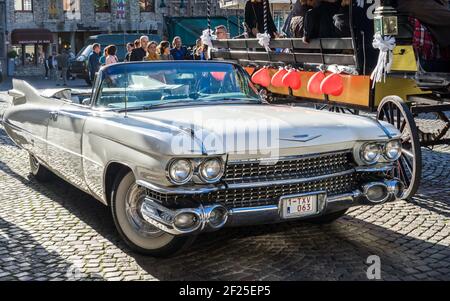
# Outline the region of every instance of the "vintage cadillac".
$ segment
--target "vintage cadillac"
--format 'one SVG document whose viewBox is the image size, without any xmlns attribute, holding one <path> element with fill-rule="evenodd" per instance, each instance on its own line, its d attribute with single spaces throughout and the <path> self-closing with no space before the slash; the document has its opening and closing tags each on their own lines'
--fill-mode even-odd
<svg viewBox="0 0 450 301">
<path fill-rule="evenodd" d="M 381 204 L 401 198 L 405 186 L 393 175 L 402 151 L 399 132 L 392 125 L 367 117 L 340 114 L 289 105 L 274 105 L 266 102 L 251 82 L 247 73 L 238 65 L 226 62 L 147 62 L 116 64 L 104 67 L 99 71 L 92 91 L 66 89 L 38 91 L 24 81 L 14 79 L 11 104 L 4 114 L 3 123 L 6 131 L 14 142 L 29 153 L 31 172 L 38 181 L 50 180 L 52 172 L 110 207 L 117 230 L 129 246 L 136 251 L 155 256 L 167 256 L 186 247 L 199 233 L 218 230 L 224 227 L 306 220 L 316 223 L 329 223 L 341 217 L 352 206 Z"/>
</svg>

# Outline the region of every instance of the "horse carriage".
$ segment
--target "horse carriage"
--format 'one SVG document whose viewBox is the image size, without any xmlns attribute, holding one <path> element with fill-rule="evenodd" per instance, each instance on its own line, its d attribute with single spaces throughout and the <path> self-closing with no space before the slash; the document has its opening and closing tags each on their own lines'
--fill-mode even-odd
<svg viewBox="0 0 450 301">
<path fill-rule="evenodd" d="M 407 16 L 400 14 L 390 5 L 390 1 L 382 1 L 373 14 L 373 19 L 369 18 L 369 13 L 363 15 L 355 13 L 355 7 L 369 1 L 354 1 L 349 7 L 349 15 L 351 36 L 343 38 L 322 38 L 312 40 L 307 44 L 298 38 L 274 38 L 267 35 L 261 35 L 257 38 L 212 40 L 211 60 L 230 60 L 242 65 L 266 94 L 270 102 L 299 104 L 312 103 L 318 109 L 344 113 L 358 114 L 362 111 L 376 114 L 378 120 L 388 121 L 402 132 L 403 153 L 397 164 L 392 176 L 401 180 L 406 187 L 403 199 L 411 198 L 418 190 L 422 172 L 422 148 L 450 143 L 447 134 L 450 128 L 450 121 L 445 112 L 450 110 L 450 73 L 425 72 L 421 67 L 413 44 L 413 31 Z M 418 114 L 426 114 L 426 118 L 434 118 L 440 122 L 432 131 L 424 129 L 418 122 Z M 371 21 L 372 33 L 358 29 L 359 23 Z M 374 33 L 378 38 L 381 50 L 374 51 L 372 43 Z M 294 85 L 283 81 L 291 71 Z M 368 63 L 373 57 L 378 63 L 376 69 Z M 265 23 L 269 9 L 265 6 Z"/>
</svg>

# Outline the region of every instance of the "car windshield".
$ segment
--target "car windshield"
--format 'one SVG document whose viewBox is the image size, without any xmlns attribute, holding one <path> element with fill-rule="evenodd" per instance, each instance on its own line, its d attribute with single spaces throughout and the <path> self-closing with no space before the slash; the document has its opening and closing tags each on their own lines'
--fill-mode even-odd
<svg viewBox="0 0 450 301">
<path fill-rule="evenodd" d="M 102 70 L 100 87 L 95 106 L 114 109 L 143 109 L 158 106 L 164 106 L 184 104 L 219 103 L 231 102 L 235 103 L 244 102 L 261 103 L 260 98 L 249 77 L 241 67 L 228 63 L 180 62 L 142 62 L 113 65 Z"/>
</svg>

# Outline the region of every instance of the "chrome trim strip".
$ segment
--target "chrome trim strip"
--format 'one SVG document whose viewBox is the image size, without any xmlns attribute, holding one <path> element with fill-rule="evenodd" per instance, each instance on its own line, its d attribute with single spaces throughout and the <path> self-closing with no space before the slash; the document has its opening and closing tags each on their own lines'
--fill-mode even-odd
<svg viewBox="0 0 450 301">
<path fill-rule="evenodd" d="M 353 173 L 366 172 L 387 172 L 392 170 L 393 166 L 390 165 L 385 167 L 359 167 L 349 170 L 337 173 L 307 178 L 293 179 L 288 179 L 271 181 L 259 182 L 237 183 L 225 185 L 221 184 L 217 186 L 194 187 L 188 188 L 178 187 L 174 188 L 168 187 L 163 187 L 141 180 L 136 181 L 137 185 L 141 186 L 159 193 L 170 194 L 184 194 L 189 195 L 207 193 L 209 193 L 229 189 L 239 189 L 280 185 L 297 184 L 324 180 L 330 178 L 348 175 Z"/>
<path fill-rule="evenodd" d="M 327 198 L 327 204 L 332 203 L 340 202 L 345 201 L 350 201 L 354 202 L 354 200 L 362 196 L 362 192 L 358 190 L 357 190 L 352 193 L 349 193 L 341 195 L 330 197 Z"/>
<path fill-rule="evenodd" d="M 294 179 L 288 179 L 271 181 L 259 182 L 237 183 L 228 185 L 229 189 L 252 188 L 270 186 L 283 185 L 296 184 L 310 182 L 314 182 L 330 178 L 348 175 L 353 173 L 356 171 L 353 169 L 337 173 L 320 176 L 306 178 Z"/>
<path fill-rule="evenodd" d="M 277 211 L 277 213 L 279 209 L 277 205 L 269 205 L 267 206 L 249 207 L 239 208 L 235 208 L 230 210 L 229 212 L 230 216 L 244 214 L 258 212 Z"/>
<path fill-rule="evenodd" d="M 319 158 L 328 156 L 333 155 L 339 155 L 344 154 L 351 153 L 354 151 L 351 149 L 345 149 L 347 150 L 333 151 L 324 153 L 316 154 L 308 154 L 296 156 L 289 156 L 274 158 L 262 158 L 252 159 L 236 160 L 232 160 L 227 162 L 227 166 L 230 165 L 248 164 L 249 163 L 263 162 L 270 161 L 268 162 L 277 161 L 284 161 L 297 160 L 306 159 Z"/>
<path fill-rule="evenodd" d="M 138 180 L 137 179 L 136 184 L 143 187 L 154 191 L 159 193 L 168 194 L 184 194 L 189 195 L 205 193 L 215 192 L 217 191 L 226 189 L 226 185 L 214 186 L 196 187 L 188 188 L 176 187 L 178 188 L 163 187 L 153 184 L 143 180 Z"/>
<path fill-rule="evenodd" d="M 372 173 L 381 172 L 387 172 L 391 171 L 394 167 L 390 162 L 389 165 L 384 166 L 380 167 L 362 166 L 357 167 L 356 166 L 355 171 L 359 173 L 364 172 L 374 172 Z"/>
</svg>

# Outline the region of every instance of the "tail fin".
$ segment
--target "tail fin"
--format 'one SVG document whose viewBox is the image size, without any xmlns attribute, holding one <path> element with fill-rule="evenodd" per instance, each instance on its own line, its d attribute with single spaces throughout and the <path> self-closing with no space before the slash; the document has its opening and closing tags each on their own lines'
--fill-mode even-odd
<svg viewBox="0 0 450 301">
<path fill-rule="evenodd" d="M 13 79 L 13 89 L 8 91 L 8 93 L 12 98 L 12 105 L 19 105 L 24 104 L 28 101 L 39 100 L 40 98 L 39 92 L 27 82 L 23 80 L 15 79 Z"/>
</svg>

